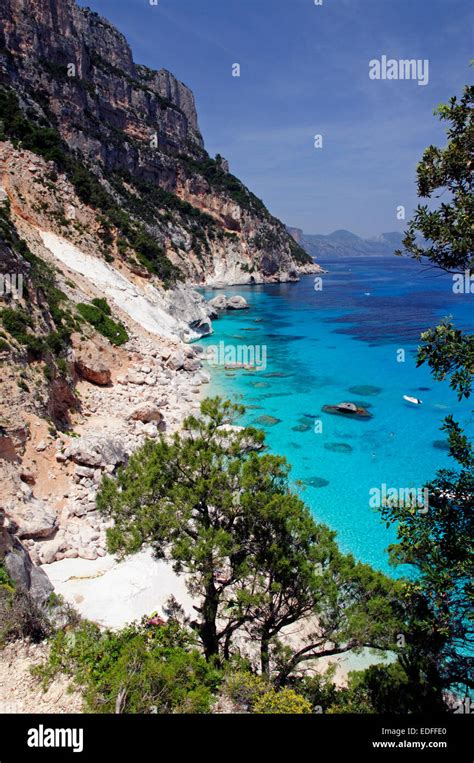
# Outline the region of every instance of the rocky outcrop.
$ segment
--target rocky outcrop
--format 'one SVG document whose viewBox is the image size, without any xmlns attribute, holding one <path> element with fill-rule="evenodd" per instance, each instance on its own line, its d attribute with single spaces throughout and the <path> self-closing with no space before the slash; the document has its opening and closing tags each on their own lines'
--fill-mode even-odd
<svg viewBox="0 0 474 763">
<path fill-rule="evenodd" d="M 21 539 L 44 539 L 52 536 L 57 529 L 57 516 L 55 511 L 44 502 L 32 497 L 27 503 L 18 505 L 10 512 L 14 519 L 17 526 L 16 534 Z"/>
<path fill-rule="evenodd" d="M 90 435 L 77 439 L 63 451 L 61 455 L 66 459 L 70 459 L 75 463 L 82 466 L 91 467 L 107 467 L 112 471 L 117 465 L 125 463 L 126 459 L 126 454 L 122 443 L 119 439 L 101 435 Z"/>
<path fill-rule="evenodd" d="M 33 564 L 27 550 L 13 533 L 10 527 L 6 526 L 5 513 L 0 507 L 0 562 L 4 564 L 9 576 L 17 587 L 30 594 L 33 599 L 38 606 L 43 606 L 52 592 L 53 587 L 45 571 Z"/>
<path fill-rule="evenodd" d="M 218 295 L 211 299 L 208 304 L 216 311 L 231 310 L 243 310 L 250 308 L 244 297 L 237 295 L 228 298 L 224 295 Z"/>
<path fill-rule="evenodd" d="M 187 289 L 182 286 L 177 286 L 164 294 L 165 308 L 168 313 L 179 321 L 188 324 L 189 330 L 182 332 L 182 338 L 186 341 L 208 335 L 212 333 L 212 318 L 215 314 L 203 297 L 197 292 L 193 290 Z"/>
</svg>

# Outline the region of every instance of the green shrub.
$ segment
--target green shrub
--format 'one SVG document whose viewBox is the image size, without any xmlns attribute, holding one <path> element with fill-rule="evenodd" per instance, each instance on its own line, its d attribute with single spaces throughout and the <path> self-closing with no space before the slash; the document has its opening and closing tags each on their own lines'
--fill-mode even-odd
<svg viewBox="0 0 474 763">
<path fill-rule="evenodd" d="M 8 592 L 13 593 L 15 588 L 3 563 L 0 562 L 0 589 Z"/>
<path fill-rule="evenodd" d="M 15 588 L 7 582 L 0 583 L 0 646 L 10 641 L 27 638 L 37 643 L 43 640 L 50 632 L 50 624 L 46 615 L 36 604 L 29 594 Z M 0 581 L 5 579 L 4 572 L 0 576 Z"/>
<path fill-rule="evenodd" d="M 259 698 L 269 691 L 269 685 L 261 676 L 253 674 L 249 672 L 237 672 L 231 674 L 226 677 L 224 690 L 226 694 L 232 701 L 246 709 L 252 709 Z"/>
<path fill-rule="evenodd" d="M 124 326 L 120 323 L 116 322 L 110 318 L 108 314 L 95 304 L 78 303 L 77 308 L 83 318 L 94 327 L 97 331 L 108 339 L 114 345 L 119 346 L 127 342 L 129 338 Z"/>
<path fill-rule="evenodd" d="M 112 312 L 110 307 L 106 299 L 104 298 L 95 298 L 93 299 L 92 300 L 92 304 L 99 308 L 104 313 L 109 316 L 111 316 Z"/>
<path fill-rule="evenodd" d="M 312 713 L 312 707 L 309 701 L 291 689 L 285 688 L 279 691 L 272 689 L 258 698 L 253 707 L 253 712 L 257 714 L 308 714 Z"/>
<path fill-rule="evenodd" d="M 6 308 L 0 312 L 0 318 L 4 327 L 10 334 L 13 338 L 22 343 L 28 330 L 33 328 L 33 322 L 31 317 L 25 311 L 20 308 L 16 309 Z"/>
<path fill-rule="evenodd" d="M 75 630 L 57 633 L 53 640 L 48 661 L 36 671 L 46 688 L 58 673 L 67 673 L 84 691 L 86 709 L 92 712 L 109 714 L 118 711 L 124 713 L 206 713 L 210 711 L 221 679 L 220 673 L 197 652 L 192 636 L 174 622 L 160 627 L 147 627 L 145 622 L 129 626 L 121 631 L 102 631 L 93 624 L 84 620 Z"/>
</svg>

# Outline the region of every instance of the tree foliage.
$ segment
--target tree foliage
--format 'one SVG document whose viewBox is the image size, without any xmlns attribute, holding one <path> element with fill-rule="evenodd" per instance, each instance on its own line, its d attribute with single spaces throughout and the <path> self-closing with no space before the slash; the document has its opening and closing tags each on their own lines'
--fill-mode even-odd
<svg viewBox="0 0 474 763">
<path fill-rule="evenodd" d="M 411 564 L 415 570 L 414 580 L 405 587 L 410 614 L 408 647 L 398 662 L 412 683 L 417 677 L 421 688 L 413 704 L 418 708 L 424 699 L 431 708 L 443 691 L 468 692 L 473 686 L 473 635 L 472 618 L 474 463 L 472 442 L 451 415 L 444 420 L 443 430 L 448 433 L 450 454 L 454 460 L 456 468 L 441 470 L 428 485 L 429 507 L 425 513 L 412 508 L 394 506 L 382 509 L 385 519 L 397 526 L 398 542 L 389 549 L 394 564 Z M 450 123 L 447 129 L 448 144 L 443 150 L 430 145 L 417 168 L 419 197 L 431 197 L 436 190 L 447 194 L 447 201 L 434 210 L 419 206 L 409 226 L 404 243 L 408 252 L 417 259 L 426 258 L 435 266 L 451 272 L 472 272 L 474 229 L 472 186 L 473 171 L 474 125 L 472 117 L 474 87 L 466 87 L 460 101 L 455 97 L 437 109 L 440 118 Z M 440 325 L 421 334 L 424 345 L 419 348 L 418 365 L 428 363 L 436 380 L 441 381 L 447 377 L 459 400 L 470 397 L 474 370 L 474 337 L 454 327 L 451 320 L 445 318 Z M 423 237 L 423 244 L 416 241 L 419 234 Z M 431 691 L 423 692 L 430 685 Z"/>
<path fill-rule="evenodd" d="M 431 145 L 426 149 L 417 167 L 418 195 L 423 198 L 440 197 L 446 195 L 446 200 L 441 203 L 437 209 L 431 209 L 426 205 L 418 205 L 406 232 L 403 244 L 406 250 L 418 260 L 426 258 L 436 266 L 449 271 L 463 272 L 472 269 L 474 248 L 474 228 L 473 224 L 474 210 L 473 184 L 474 122 L 473 116 L 474 86 L 467 86 L 461 98 L 451 97 L 449 104 L 441 104 L 435 111 L 441 120 L 448 123 L 447 132 L 448 144 L 443 149 Z"/>
<path fill-rule="evenodd" d="M 146 444 L 132 456 L 127 467 L 119 472 L 117 479 L 105 478 L 96 501 L 100 511 L 115 521 L 108 533 L 109 550 L 122 556 L 137 551 L 145 544 L 151 544 L 157 558 L 171 559 L 177 573 L 186 573 L 187 586 L 196 600 L 196 617 L 190 622 L 201 641 L 206 658 L 228 659 L 237 652 L 243 632 L 259 654 L 261 672 L 276 677 L 281 686 L 301 663 L 367 645 L 386 649 L 394 643 L 401 616 L 397 583 L 340 553 L 330 529 L 314 522 L 306 506 L 288 487 L 289 467 L 284 459 L 261 451 L 264 434 L 251 428 L 238 429 L 233 422 L 243 409 L 215 397 L 201 403 L 201 417 L 188 417 L 181 433 Z M 286 632 L 290 626 L 305 619 L 311 624 L 306 637 L 295 649 L 287 643 Z"/>
</svg>

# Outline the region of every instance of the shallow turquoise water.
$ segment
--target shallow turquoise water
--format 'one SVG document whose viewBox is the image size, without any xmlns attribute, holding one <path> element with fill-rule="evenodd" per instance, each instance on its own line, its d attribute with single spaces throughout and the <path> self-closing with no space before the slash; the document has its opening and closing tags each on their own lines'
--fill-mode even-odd
<svg viewBox="0 0 474 763">
<path fill-rule="evenodd" d="M 267 347 L 266 369 L 258 371 L 227 371 L 222 367 L 213 367 L 210 394 L 218 393 L 251 406 L 241 423 L 252 423 L 263 414 L 279 419 L 278 424 L 263 425 L 271 451 L 285 455 L 292 465 L 292 478 L 322 486 L 297 488 L 317 519 L 337 530 L 340 547 L 380 569 L 390 571 L 386 548 L 394 538 L 393 530 L 387 530 L 376 509 L 369 507 L 369 491 L 376 487 L 419 488 L 439 469 L 452 463 L 448 453 L 432 444 L 445 438 L 440 429 L 443 418 L 450 413 L 473 435 L 472 405 L 467 401 L 459 403 L 447 382 L 434 382 L 427 367 L 416 368 L 415 353 L 421 331 L 437 323 L 440 317 L 451 313 L 459 327 L 470 328 L 474 295 L 453 295 L 450 277 L 407 260 L 387 259 L 349 259 L 323 264 L 330 272 L 323 277 L 323 290 L 314 290 L 314 277 L 304 277 L 299 284 L 226 288 L 225 295 L 242 294 L 250 304 L 251 310 L 226 314 L 214 322 L 215 335 L 202 340 L 202 345 L 255 345 Z M 367 404 L 374 417 L 368 421 L 347 419 L 322 412 L 322 406 L 346 400 Z M 402 399 L 404 393 L 423 399 L 422 406 L 413 406 Z M 397 362 L 397 351 L 405 350 L 405 362 Z M 349 392 L 351 386 L 374 388 Z"/>
</svg>

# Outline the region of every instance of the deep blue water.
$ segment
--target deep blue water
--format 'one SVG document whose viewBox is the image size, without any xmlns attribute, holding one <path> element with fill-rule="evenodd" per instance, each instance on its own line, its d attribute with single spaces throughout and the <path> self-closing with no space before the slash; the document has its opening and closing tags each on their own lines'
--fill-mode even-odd
<svg viewBox="0 0 474 763">
<path fill-rule="evenodd" d="M 394 539 L 393 529 L 386 529 L 376 509 L 369 506 L 369 490 L 376 487 L 419 488 L 434 476 L 437 469 L 453 465 L 448 453 L 438 445 L 445 438 L 440 429 L 443 418 L 451 412 L 472 436 L 474 419 L 469 401 L 459 402 L 447 383 L 434 381 L 426 365 L 417 369 L 415 357 L 421 331 L 436 324 L 444 315 L 452 315 L 459 327 L 472 330 L 474 294 L 454 295 L 452 277 L 409 260 L 394 257 L 377 259 L 345 259 L 321 264 L 327 269 L 321 292 L 314 289 L 314 276 L 305 277 L 297 284 L 244 287 L 231 287 L 217 293 L 242 294 L 250 304 L 250 310 L 226 314 L 214 322 L 214 335 L 203 340 L 202 345 L 257 345 L 266 347 L 267 368 L 253 372 L 213 367 L 210 394 L 220 394 L 250 406 L 242 423 L 253 423 L 264 414 L 280 420 L 272 426 L 263 425 L 271 451 L 286 456 L 292 467 L 291 478 L 308 483 L 304 489 L 296 487 L 316 518 L 337 531 L 340 547 L 379 569 L 390 572 L 386 548 Z M 323 405 L 345 400 L 365 404 L 374 417 L 367 421 L 332 416 L 321 411 Z M 416 407 L 402 400 L 405 393 L 422 399 L 424 404 Z M 397 351 L 405 350 L 405 362 L 397 362 Z M 322 421 L 322 432 L 314 431 L 317 420 Z"/>
</svg>

